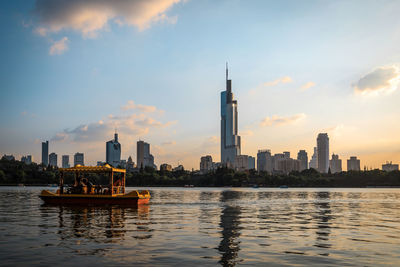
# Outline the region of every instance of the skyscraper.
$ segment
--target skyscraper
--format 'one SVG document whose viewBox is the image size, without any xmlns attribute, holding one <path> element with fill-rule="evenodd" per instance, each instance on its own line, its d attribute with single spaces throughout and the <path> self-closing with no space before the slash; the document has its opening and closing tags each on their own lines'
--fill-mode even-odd
<svg viewBox="0 0 400 267">
<path fill-rule="evenodd" d="M 332 157 L 330 161 L 330 167 L 331 173 L 335 173 L 342 172 L 342 160 L 338 158 L 340 157 L 338 155 L 332 154 Z"/>
<path fill-rule="evenodd" d="M 351 156 L 350 159 L 347 160 L 347 171 L 360 171 L 360 160 L 355 156 Z"/>
<path fill-rule="evenodd" d="M 318 171 L 322 173 L 327 173 L 329 168 L 329 139 L 327 133 L 319 133 L 317 139 L 317 155 Z"/>
<path fill-rule="evenodd" d="M 85 166 L 84 165 L 84 154 L 82 153 L 77 152 L 76 154 L 75 152 L 74 159 L 74 166 L 79 165 Z"/>
<path fill-rule="evenodd" d="M 45 141 L 47 142 L 42 142 L 42 164 L 46 166 L 48 166 L 49 162 L 48 160 L 49 158 L 49 152 L 48 154 L 49 148 L 49 141 Z"/>
<path fill-rule="evenodd" d="M 233 167 L 235 160 L 236 156 L 241 155 L 241 142 L 240 137 L 238 134 L 238 119 L 237 102 L 234 98 L 232 91 L 231 80 L 228 79 L 228 67 L 226 67 L 226 90 L 221 93 L 221 162 L 229 165 Z"/>
<path fill-rule="evenodd" d="M 298 153 L 297 157 L 297 161 L 298 159 L 300 163 L 300 171 L 302 171 L 306 169 L 308 169 L 308 155 L 306 151 L 304 150 L 300 150 Z"/>
<path fill-rule="evenodd" d="M 53 152 L 53 154 L 52 152 L 49 156 L 49 165 L 53 167 L 57 167 L 58 163 L 57 156 L 57 154 Z"/>
<path fill-rule="evenodd" d="M 309 168 L 312 168 L 316 170 L 318 169 L 317 154 L 318 154 L 317 149 L 317 147 L 314 147 L 314 151 L 311 159 L 309 163 Z"/>
<path fill-rule="evenodd" d="M 69 162 L 69 155 L 62 155 L 62 168 L 68 168 L 70 167 Z"/>
<path fill-rule="evenodd" d="M 145 168 L 146 166 L 154 168 L 156 168 L 155 164 L 154 163 L 154 159 L 153 155 L 150 154 L 150 144 L 147 143 L 143 141 L 138 141 L 137 144 L 137 167 L 140 168 Z"/>
<path fill-rule="evenodd" d="M 257 154 L 257 171 L 259 172 L 263 172 L 261 171 L 267 172 L 271 174 L 273 170 L 273 166 L 271 152 L 268 148 L 267 150 L 259 150 Z"/>
<path fill-rule="evenodd" d="M 121 146 L 119 142 L 118 141 L 118 135 L 119 134 L 115 133 L 114 138 L 114 140 L 109 140 L 111 141 L 106 142 L 106 163 L 107 163 L 115 167 L 116 167 L 120 164 L 121 158 Z"/>
</svg>

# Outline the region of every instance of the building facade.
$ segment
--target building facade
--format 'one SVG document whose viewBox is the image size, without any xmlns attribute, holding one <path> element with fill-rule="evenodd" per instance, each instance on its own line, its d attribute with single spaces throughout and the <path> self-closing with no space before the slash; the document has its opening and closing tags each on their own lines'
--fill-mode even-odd
<svg viewBox="0 0 400 267">
<path fill-rule="evenodd" d="M 221 93 L 221 162 L 229 166 L 235 165 L 234 164 L 237 156 L 241 154 L 241 140 L 238 134 L 238 119 L 237 102 L 234 98 L 232 91 L 232 82 L 228 78 L 228 69 L 226 66 L 226 90 Z"/>
<path fill-rule="evenodd" d="M 360 160 L 356 158 L 358 157 L 352 156 L 351 155 L 350 159 L 347 160 L 347 171 L 360 171 Z"/>
<path fill-rule="evenodd" d="M 317 147 L 314 147 L 314 151 L 311 159 L 310 160 L 309 164 L 309 168 L 314 168 L 312 169 L 318 170 L 317 153 L 318 155 L 317 151 Z"/>
<path fill-rule="evenodd" d="M 57 154 L 53 152 L 53 154 L 52 152 L 49 156 L 49 165 L 53 167 L 57 167 L 58 166 L 57 155 Z"/>
<path fill-rule="evenodd" d="M 76 154 L 75 152 L 74 159 L 74 166 L 80 165 L 84 166 L 84 154 L 82 153 L 77 152 Z"/>
<path fill-rule="evenodd" d="M 317 138 L 317 159 L 318 171 L 322 173 L 327 173 L 329 168 L 329 138 L 327 134 L 328 133 L 320 133 Z"/>
<path fill-rule="evenodd" d="M 62 168 L 70 168 L 69 159 L 69 155 L 62 155 Z"/>
<path fill-rule="evenodd" d="M 239 171 L 245 171 L 255 169 L 255 158 L 251 156 L 247 155 L 239 155 L 235 157 L 234 168 Z"/>
<path fill-rule="evenodd" d="M 154 159 L 153 155 L 150 154 L 150 144 L 147 143 L 143 141 L 138 141 L 137 144 L 137 167 L 140 168 L 151 167 L 156 169 L 156 167 L 154 163 Z"/>
<path fill-rule="evenodd" d="M 48 166 L 49 164 L 49 141 L 45 141 L 47 142 L 42 142 L 42 162 L 41 162 L 44 166 Z"/>
<path fill-rule="evenodd" d="M 107 142 L 106 143 L 106 163 L 114 167 L 117 167 L 119 164 L 120 166 L 121 158 L 121 145 L 118 141 L 118 135 L 116 132 L 114 135 L 114 139 Z"/>
<path fill-rule="evenodd" d="M 399 169 L 399 165 L 397 164 L 392 164 L 392 162 L 385 162 L 387 163 L 382 165 L 382 170 L 387 172 L 394 171 L 398 171 Z"/>
<path fill-rule="evenodd" d="M 302 170 L 308 169 L 308 155 L 306 151 L 305 150 L 301 150 L 298 152 L 297 159 L 298 160 L 300 165 L 299 170 L 300 171 L 304 171 Z"/>
<path fill-rule="evenodd" d="M 215 165 L 212 159 L 212 156 L 208 155 L 206 156 L 201 157 L 200 166 L 200 172 L 203 173 L 207 173 L 214 170 L 215 166 Z"/>
<path fill-rule="evenodd" d="M 169 164 L 163 163 L 165 164 L 161 164 L 160 167 L 160 171 L 165 171 L 163 172 L 168 171 L 172 171 L 172 166 Z"/>
<path fill-rule="evenodd" d="M 21 157 L 21 162 L 22 162 L 28 165 L 31 164 L 32 164 L 33 159 L 31 155 L 29 155 Z"/>
<path fill-rule="evenodd" d="M 267 149 L 268 150 L 259 150 L 257 154 L 257 171 L 260 172 L 268 172 L 270 175 L 272 172 L 273 168 L 271 151 Z"/>
<path fill-rule="evenodd" d="M 330 169 L 331 173 L 337 173 L 342 172 L 342 161 L 343 160 L 339 159 L 339 156 L 335 154 L 332 154 L 332 157 L 330 161 Z"/>
</svg>

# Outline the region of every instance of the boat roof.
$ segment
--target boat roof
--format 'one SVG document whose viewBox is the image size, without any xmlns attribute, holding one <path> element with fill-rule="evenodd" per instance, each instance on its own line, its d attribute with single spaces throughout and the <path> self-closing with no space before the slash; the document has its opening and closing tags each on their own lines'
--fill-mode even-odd
<svg viewBox="0 0 400 267">
<path fill-rule="evenodd" d="M 62 172 L 74 172 L 93 173 L 108 173 L 113 172 L 122 173 L 126 173 L 126 170 L 124 169 L 114 168 L 108 164 L 106 164 L 103 166 L 83 166 L 78 164 L 74 167 L 68 168 L 60 168 L 59 171 Z"/>
</svg>

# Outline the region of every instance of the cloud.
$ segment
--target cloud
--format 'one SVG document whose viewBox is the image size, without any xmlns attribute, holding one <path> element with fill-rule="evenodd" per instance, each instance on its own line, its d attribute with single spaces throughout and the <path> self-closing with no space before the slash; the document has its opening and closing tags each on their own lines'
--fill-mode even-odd
<svg viewBox="0 0 400 267">
<path fill-rule="evenodd" d="M 292 82 L 292 81 L 291 77 L 287 76 L 280 78 L 273 81 L 267 82 L 266 81 L 263 85 L 264 87 L 275 86 L 281 83 L 288 83 Z"/>
<path fill-rule="evenodd" d="M 241 131 L 240 134 L 242 136 L 253 136 L 254 135 L 253 131 L 249 130 L 244 130 L 246 131 Z"/>
<path fill-rule="evenodd" d="M 280 126 L 294 123 L 299 121 L 305 118 L 306 116 L 307 115 L 303 113 L 299 113 L 292 116 L 284 117 L 278 115 L 274 115 L 271 117 L 266 117 L 260 122 L 260 126 Z"/>
<path fill-rule="evenodd" d="M 168 142 L 163 142 L 162 145 L 176 145 L 176 141 L 166 141 Z"/>
<path fill-rule="evenodd" d="M 134 104 L 136 103 L 132 100 L 129 100 L 126 105 L 122 106 L 122 110 L 124 110 L 124 111 L 136 109 L 141 111 L 144 112 L 153 112 L 157 111 L 157 108 L 154 106 L 150 106 L 138 104 Z"/>
<path fill-rule="evenodd" d="M 357 94 L 366 95 L 372 95 L 389 94 L 395 91 L 399 87 L 400 79 L 400 71 L 399 67 L 392 65 L 394 66 L 390 66 L 380 67 L 367 74 L 358 81 L 357 83 L 353 84 L 354 89 Z"/>
<path fill-rule="evenodd" d="M 315 83 L 311 81 L 309 82 L 308 82 L 305 84 L 301 86 L 300 91 L 305 91 L 309 89 L 310 88 L 315 86 Z"/>
<path fill-rule="evenodd" d="M 176 23 L 177 17 L 169 17 L 165 14 L 172 6 L 181 0 L 130 0 L 132 1 L 123 0 L 37 0 L 35 5 L 34 12 L 38 19 L 39 26 L 36 27 L 36 32 L 44 36 L 50 33 L 56 33 L 62 30 L 67 30 L 71 29 L 79 32 L 85 37 L 96 37 L 99 31 L 107 28 L 109 22 L 113 22 L 119 25 L 126 25 L 133 26 L 141 31 L 149 28 L 151 24 L 159 22 Z"/>
<path fill-rule="evenodd" d="M 118 116 L 110 115 L 106 118 L 98 121 L 80 125 L 71 129 L 66 129 L 53 135 L 52 141 L 69 141 L 79 143 L 81 142 L 90 143 L 108 140 L 115 130 L 124 135 L 128 135 L 132 137 L 141 137 L 148 134 L 153 129 L 168 127 L 177 123 L 176 119 L 173 121 L 161 122 L 143 113 L 141 114 L 130 114 Z"/>
<path fill-rule="evenodd" d="M 64 37 L 58 41 L 53 42 L 53 43 L 49 50 L 49 54 L 52 55 L 59 55 L 64 53 L 68 48 L 68 42 L 69 42 L 67 37 Z"/>
</svg>

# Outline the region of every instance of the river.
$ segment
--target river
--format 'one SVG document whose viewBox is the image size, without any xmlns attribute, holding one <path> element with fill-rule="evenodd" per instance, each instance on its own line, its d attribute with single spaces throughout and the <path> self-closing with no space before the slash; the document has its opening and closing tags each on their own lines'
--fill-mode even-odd
<svg viewBox="0 0 400 267">
<path fill-rule="evenodd" d="M 0 266 L 52 265 L 73 266 L 131 265 L 144 266 L 206 266 L 242 266 L 322 265 L 357 266 L 400 266 L 400 189 L 369 188 L 365 189 L 307 188 L 286 189 L 260 188 L 150 188 L 152 197 L 150 203 L 139 208 L 45 206 L 37 196 L 43 188 L 35 187 L 0 187 Z"/>
</svg>

